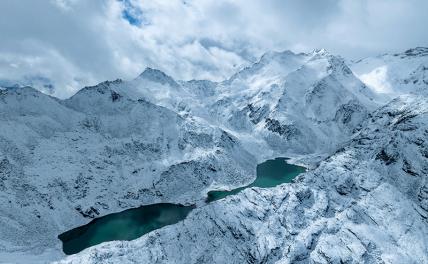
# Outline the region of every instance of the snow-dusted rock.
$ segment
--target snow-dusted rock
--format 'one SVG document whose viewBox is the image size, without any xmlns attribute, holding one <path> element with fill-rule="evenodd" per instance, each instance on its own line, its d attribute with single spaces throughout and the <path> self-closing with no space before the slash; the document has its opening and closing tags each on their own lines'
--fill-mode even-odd
<svg viewBox="0 0 428 264">
<path fill-rule="evenodd" d="M 348 143 L 339 151 L 325 160 L 315 169 L 298 177 L 297 182 L 270 189 L 250 188 L 238 194 L 194 210 L 187 219 L 180 223 L 160 229 L 131 242 L 109 242 L 86 250 L 79 254 L 67 258 L 60 263 L 221 263 L 428 263 L 427 189 L 428 147 L 425 141 L 428 129 L 428 102 L 426 98 L 402 97 L 377 110 Z"/>
<path fill-rule="evenodd" d="M 271 148 L 280 152 L 299 153 L 323 153 L 334 151 L 338 144 L 346 140 L 357 126 L 377 105 L 376 97 L 352 72 L 340 57 L 333 56 L 324 50 L 319 50 L 309 54 L 295 54 L 289 51 L 282 53 L 268 53 L 256 64 L 239 72 L 219 87 L 222 92 L 219 100 L 210 106 L 212 114 L 222 124 L 238 134 L 243 133 L 249 133 L 258 138 L 264 138 Z"/>
<path fill-rule="evenodd" d="M 375 57 L 369 57 L 355 62 L 350 65 L 354 73 L 365 83 L 376 92 L 383 94 L 383 97 L 389 99 L 401 94 L 409 93 L 420 94 L 426 94 L 428 90 L 428 48 L 424 47 L 420 47 L 416 48 L 410 49 L 402 53 L 392 54 L 386 54 Z"/>
<path fill-rule="evenodd" d="M 255 178 L 255 158 L 244 150 L 236 138 L 221 129 L 182 118 L 174 112 L 143 100 L 133 100 L 110 87 L 111 83 L 106 82 L 97 86 L 85 88 L 69 99 L 62 101 L 43 94 L 31 88 L 18 88 L 1 91 L 0 98 L 0 190 L 0 251 L 9 253 L 32 250 L 34 255 L 50 248 L 60 249 L 59 233 L 86 223 L 95 217 L 129 208 L 157 202 L 194 203 L 203 199 L 207 189 L 212 185 L 226 186 L 243 185 Z"/>
<path fill-rule="evenodd" d="M 354 63 L 351 70 L 341 58 L 319 49 L 311 53 L 267 52 L 257 63 L 240 71 L 227 80 L 219 83 L 203 80 L 177 81 L 161 71 L 149 68 L 132 81 L 107 81 L 93 87 L 86 87 L 67 100 L 60 100 L 43 94 L 29 87 L 0 89 L 0 260 L 36 263 L 64 258 L 57 235 L 101 215 L 156 202 L 200 203 L 208 190 L 220 187 L 231 188 L 244 185 L 254 178 L 257 163 L 267 157 L 290 156 L 292 161 L 313 168 L 292 183 L 269 189 L 251 188 L 238 194 L 195 209 L 183 222 L 156 230 L 134 241 L 104 243 L 64 259 L 61 263 L 360 263 L 428 263 L 427 241 L 428 193 L 427 99 L 424 77 L 427 60 L 426 49 L 418 48 L 395 55 L 387 55 Z M 388 65 L 392 92 L 383 93 L 364 77 L 377 62 Z M 408 93 L 395 99 L 384 105 L 391 98 Z"/>
</svg>

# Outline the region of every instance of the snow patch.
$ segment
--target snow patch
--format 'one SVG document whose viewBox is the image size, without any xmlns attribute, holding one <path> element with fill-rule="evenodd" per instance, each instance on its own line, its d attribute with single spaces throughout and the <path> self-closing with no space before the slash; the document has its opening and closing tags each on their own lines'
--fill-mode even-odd
<svg viewBox="0 0 428 264">
<path fill-rule="evenodd" d="M 389 66 L 385 65 L 384 66 L 378 67 L 369 72 L 365 74 L 357 75 L 365 84 L 375 92 L 377 93 L 381 93 L 385 94 L 392 93 L 393 91 L 392 87 L 388 80 L 388 67 Z"/>
</svg>

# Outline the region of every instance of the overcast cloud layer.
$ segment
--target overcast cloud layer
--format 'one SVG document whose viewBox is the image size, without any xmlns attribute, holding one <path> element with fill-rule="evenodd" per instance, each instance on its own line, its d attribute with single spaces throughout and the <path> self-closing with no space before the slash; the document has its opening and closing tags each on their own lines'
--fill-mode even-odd
<svg viewBox="0 0 428 264">
<path fill-rule="evenodd" d="M 32 85 L 63 98 L 69 96 L 85 85 L 93 85 L 101 81 L 118 78 L 129 79 L 136 77 L 147 66 L 158 68 L 178 79 L 195 79 L 204 78 L 219 80 L 229 77 L 234 71 L 256 59 L 266 50 L 278 50 L 309 51 L 316 48 L 323 48 L 350 59 L 387 52 L 395 52 L 418 46 L 428 46 L 428 37 L 426 33 L 428 1 L 424 0 L 306 0 L 293 1 L 279 0 L 146 0 L 2 0 L 0 6 L 0 85 L 7 86 L 15 83 Z"/>
</svg>

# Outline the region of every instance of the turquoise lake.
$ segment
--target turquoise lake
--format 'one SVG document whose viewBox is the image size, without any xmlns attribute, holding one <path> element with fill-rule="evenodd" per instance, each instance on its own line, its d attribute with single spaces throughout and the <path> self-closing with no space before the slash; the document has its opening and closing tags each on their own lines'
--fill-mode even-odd
<svg viewBox="0 0 428 264">
<path fill-rule="evenodd" d="M 247 188 L 252 187 L 271 188 L 279 185 L 283 183 L 288 183 L 292 181 L 295 177 L 306 170 L 304 167 L 293 165 L 286 162 L 287 158 L 275 158 L 277 159 L 268 160 L 262 163 L 257 165 L 257 177 L 255 181 L 249 185 L 228 191 L 212 191 L 208 192 L 208 196 L 205 202 L 210 202 L 221 199 L 226 197 L 237 193 Z"/>
<path fill-rule="evenodd" d="M 93 220 L 89 223 L 60 234 L 58 237 L 63 243 L 63 250 L 65 254 L 74 254 L 79 252 L 88 247 L 104 242 L 116 240 L 133 240 L 147 233 L 165 226 L 184 220 L 187 216 L 196 206 L 192 205 L 188 206 L 166 203 L 159 203 L 126 210 L 121 212 L 110 214 Z M 304 167 L 288 164 L 285 158 L 277 158 L 260 163 L 257 167 L 257 177 L 255 181 L 249 185 L 228 191 L 210 191 L 205 202 L 209 203 L 237 193 L 247 188 L 252 187 L 270 188 L 281 184 L 290 182 L 299 174 L 306 171 Z"/>
<path fill-rule="evenodd" d="M 117 240 L 133 240 L 149 232 L 167 225 L 173 224 L 185 219 L 189 212 L 195 208 L 195 206 L 186 206 L 164 203 L 159 203 L 126 210 L 121 212 L 107 215 L 93 220 L 88 224 L 71 230 L 61 234 L 57 237 L 63 242 L 63 250 L 65 254 L 74 254 L 79 252 L 88 247 L 99 244 L 103 242 Z"/>
</svg>

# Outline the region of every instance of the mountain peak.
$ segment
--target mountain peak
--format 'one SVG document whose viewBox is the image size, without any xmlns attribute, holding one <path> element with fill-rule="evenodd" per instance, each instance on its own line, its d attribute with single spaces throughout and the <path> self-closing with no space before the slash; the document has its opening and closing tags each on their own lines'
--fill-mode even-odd
<svg viewBox="0 0 428 264">
<path fill-rule="evenodd" d="M 409 56 L 428 56 L 428 48 L 426 47 L 418 47 L 410 49 L 409 49 L 404 52 L 404 55 Z M 395 54 L 396 56 L 401 54 Z"/>
<path fill-rule="evenodd" d="M 163 71 L 149 67 L 146 67 L 144 71 L 139 75 L 137 79 L 143 79 L 162 84 L 164 85 L 167 84 L 173 87 L 179 86 L 177 82 L 171 77 L 163 72 Z"/>
<path fill-rule="evenodd" d="M 158 75 L 167 76 L 165 73 L 158 69 L 152 68 L 150 67 L 146 67 L 143 72 L 138 76 L 141 77 L 145 77 L 154 75 Z"/>
<path fill-rule="evenodd" d="M 102 94 L 100 95 L 107 94 L 111 94 L 113 98 L 114 95 L 115 96 L 117 89 L 119 85 L 123 83 L 123 79 L 115 79 L 117 80 L 109 81 L 105 81 L 101 82 L 96 85 L 92 86 L 87 86 L 83 88 L 78 91 L 72 96 L 68 99 L 70 99 L 82 96 L 84 97 L 88 97 L 89 95 L 94 96 L 97 94 Z"/>
<path fill-rule="evenodd" d="M 14 86 L 12 87 L 3 87 L 2 92 L 3 90 L 5 94 L 11 93 L 9 94 L 26 95 L 39 95 L 43 94 L 43 93 L 36 89 L 30 86 Z"/>
<path fill-rule="evenodd" d="M 311 52 L 312 53 L 307 54 L 311 56 L 310 61 L 316 61 L 320 60 L 328 62 L 327 67 L 327 71 L 331 72 L 332 73 L 342 73 L 347 75 L 352 74 L 352 72 L 348 65 L 346 63 L 343 57 L 334 55 L 324 49 L 316 49 Z"/>
<path fill-rule="evenodd" d="M 333 56 L 332 54 L 325 49 L 323 48 L 319 49 L 315 49 L 311 52 L 306 55 L 312 56 L 312 58 L 319 59 L 317 58 L 329 57 Z"/>
<path fill-rule="evenodd" d="M 276 51 L 269 51 L 263 54 L 261 58 L 260 57 L 260 62 L 265 62 L 273 60 L 279 60 L 287 58 L 291 56 L 296 56 L 296 54 L 289 50 L 285 50 L 280 52 Z"/>
</svg>

